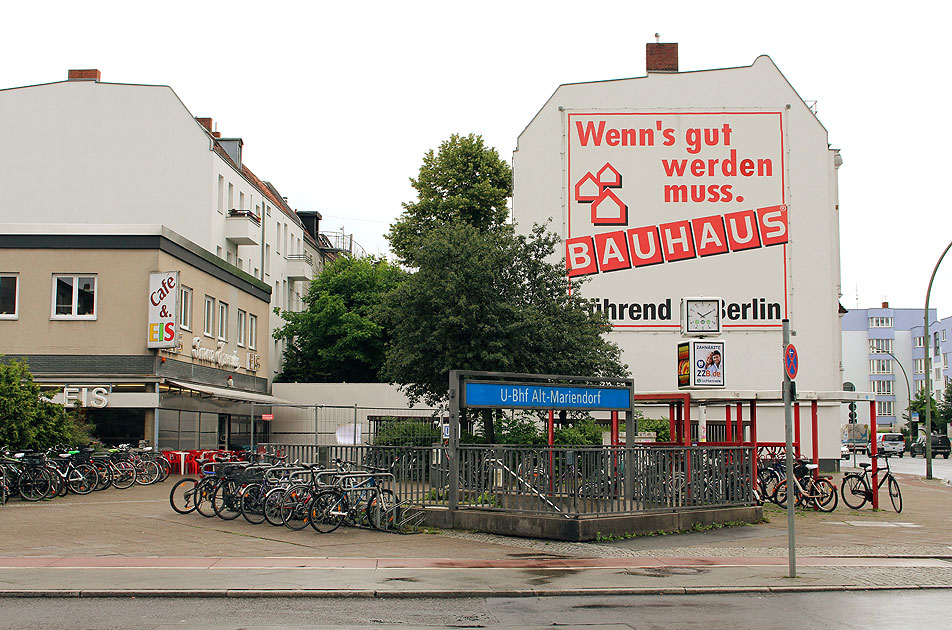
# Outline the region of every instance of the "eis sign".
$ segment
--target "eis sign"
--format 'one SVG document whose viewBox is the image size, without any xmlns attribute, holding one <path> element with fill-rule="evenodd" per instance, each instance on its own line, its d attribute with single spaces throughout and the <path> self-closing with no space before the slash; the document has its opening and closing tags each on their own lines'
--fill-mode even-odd
<svg viewBox="0 0 952 630">
<path fill-rule="evenodd" d="M 688 340 L 678 344 L 678 389 L 707 388 L 720 388 L 725 386 L 724 353 L 724 342 L 719 340 Z"/>
<path fill-rule="evenodd" d="M 156 272 L 150 273 L 149 291 L 148 325 L 147 348 L 175 348 L 177 344 L 177 320 L 179 293 L 179 272 L 174 270 L 169 272 Z"/>
<path fill-rule="evenodd" d="M 788 208 L 785 202 L 782 112 L 757 110 L 740 112 L 574 112 L 567 114 L 567 178 L 568 218 L 566 240 L 567 274 L 571 277 L 588 276 L 585 291 L 595 309 L 606 313 L 615 328 L 679 328 L 674 308 L 682 295 L 715 294 L 724 296 L 722 316 L 725 328 L 779 327 L 786 312 L 786 244 L 788 240 Z"/>
</svg>

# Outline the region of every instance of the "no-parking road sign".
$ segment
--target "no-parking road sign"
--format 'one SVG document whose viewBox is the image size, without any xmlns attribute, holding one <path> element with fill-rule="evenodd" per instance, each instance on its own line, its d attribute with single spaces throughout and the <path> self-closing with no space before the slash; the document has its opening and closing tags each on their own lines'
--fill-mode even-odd
<svg viewBox="0 0 952 630">
<path fill-rule="evenodd" d="M 798 370 L 798 355 L 795 346 L 791 343 L 784 348 L 784 367 L 786 375 L 792 380 L 795 380 Z"/>
</svg>

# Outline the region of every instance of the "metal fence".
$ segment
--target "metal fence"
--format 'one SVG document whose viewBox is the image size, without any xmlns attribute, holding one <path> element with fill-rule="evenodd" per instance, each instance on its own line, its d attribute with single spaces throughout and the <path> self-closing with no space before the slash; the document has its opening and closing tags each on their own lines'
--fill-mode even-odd
<svg viewBox="0 0 952 630">
<path fill-rule="evenodd" d="M 699 446 L 688 447 L 647 445 L 574 447 L 460 445 L 458 475 L 453 474 L 444 444 L 421 446 L 366 446 L 295 444 L 264 444 L 259 446 L 288 456 L 288 460 L 331 465 L 337 458 L 393 473 L 392 488 L 400 499 L 419 507 L 450 507 L 451 486 L 456 485 L 459 509 L 478 509 L 537 514 L 560 515 L 570 518 L 617 515 L 686 509 L 748 505 L 754 502 L 752 487 L 753 455 L 751 447 Z"/>
</svg>

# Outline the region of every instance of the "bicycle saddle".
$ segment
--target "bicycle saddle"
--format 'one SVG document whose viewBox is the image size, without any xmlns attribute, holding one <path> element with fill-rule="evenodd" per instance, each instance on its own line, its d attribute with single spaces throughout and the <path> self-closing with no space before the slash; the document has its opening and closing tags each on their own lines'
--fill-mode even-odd
<svg viewBox="0 0 952 630">
<path fill-rule="evenodd" d="M 859 463 L 859 466 L 864 469 L 869 468 L 872 466 L 870 465 L 872 464 L 863 462 L 864 463 Z"/>
</svg>

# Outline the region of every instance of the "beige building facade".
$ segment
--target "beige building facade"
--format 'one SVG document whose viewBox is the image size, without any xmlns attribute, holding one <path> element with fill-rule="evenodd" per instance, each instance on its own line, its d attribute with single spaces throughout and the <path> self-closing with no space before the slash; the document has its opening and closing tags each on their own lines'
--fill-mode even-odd
<svg viewBox="0 0 952 630">
<path fill-rule="evenodd" d="M 5 359 L 26 361 L 38 382 L 49 388 L 55 401 L 80 405 L 102 440 L 113 444 L 144 439 L 175 451 L 196 448 L 239 448 L 251 444 L 251 416 L 268 412 L 268 387 L 270 286 L 162 226 L 87 226 L 77 235 L 76 225 L 60 232 L 52 225 L 8 224 L 0 237 L 0 276 L 14 301 L 6 300 L 0 320 L 0 347 Z M 175 332 L 174 347 L 150 350 L 150 303 L 157 294 L 149 279 L 155 272 L 175 272 L 176 286 L 165 288 L 175 312 L 168 311 Z M 256 422 L 259 440 L 267 436 L 268 422 Z"/>
</svg>

